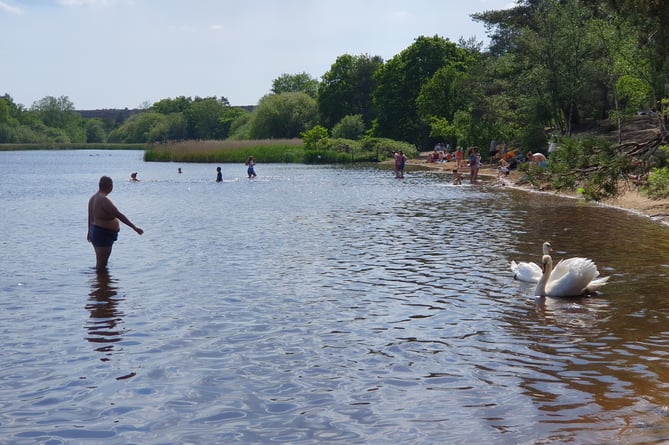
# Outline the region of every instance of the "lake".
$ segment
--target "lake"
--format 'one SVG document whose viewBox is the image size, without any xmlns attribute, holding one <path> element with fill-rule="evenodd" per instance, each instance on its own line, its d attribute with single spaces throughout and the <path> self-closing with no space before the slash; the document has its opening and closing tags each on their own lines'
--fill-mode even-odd
<svg viewBox="0 0 669 445">
<path fill-rule="evenodd" d="M 111 444 L 234 443 L 506 444 L 595 443 L 657 444 L 669 442 L 669 227 L 623 211 L 545 194 L 534 194 L 488 184 L 451 186 L 449 175 L 412 170 L 400 181 L 386 168 L 257 164 L 258 179 L 247 180 L 245 165 L 222 164 L 224 183 L 215 183 L 217 164 L 144 163 L 139 151 L 1 151 L 0 326 L 0 443 L 33 444 L 107 443 Z M 509 261 L 540 261 L 541 243 L 551 240 L 554 258 L 589 256 L 610 281 L 596 296 L 569 299 L 534 298 L 532 286 L 513 281 Z M 141 237 L 123 225 L 110 259 L 108 274 L 96 274 L 94 250 L 86 240 L 87 202 L 102 175 L 110 175 L 116 183 L 110 198 L 145 233 Z M 127 181 L 137 171 L 140 182 Z"/>
</svg>

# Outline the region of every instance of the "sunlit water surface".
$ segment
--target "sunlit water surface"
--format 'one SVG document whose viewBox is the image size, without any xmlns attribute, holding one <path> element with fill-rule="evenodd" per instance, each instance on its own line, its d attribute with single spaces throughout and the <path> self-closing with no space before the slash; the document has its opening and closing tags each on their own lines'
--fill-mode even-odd
<svg viewBox="0 0 669 445">
<path fill-rule="evenodd" d="M 398 181 L 388 169 L 258 164 L 258 179 L 247 181 L 244 165 L 222 165 L 225 182 L 215 184 L 216 164 L 144 163 L 138 151 L 0 152 L 0 304 L 0 443 L 389 443 L 416 444 L 449 443 L 541 444 L 556 443 L 664 443 L 669 441 L 669 228 L 653 221 L 608 208 L 488 185 L 451 186 L 447 175 L 415 171 Z M 552 241 L 555 257 L 590 256 L 611 280 L 598 296 L 578 299 L 534 299 L 533 288 L 514 281 L 509 270 L 509 260 L 538 261 L 542 240 Z M 116 180 L 111 200 L 146 233 L 140 237 L 124 226 L 112 253 L 108 275 L 94 273 L 94 251 L 86 241 L 86 204 L 103 173 Z M 130 172 L 137 171 L 142 182 L 129 183 Z"/>
</svg>

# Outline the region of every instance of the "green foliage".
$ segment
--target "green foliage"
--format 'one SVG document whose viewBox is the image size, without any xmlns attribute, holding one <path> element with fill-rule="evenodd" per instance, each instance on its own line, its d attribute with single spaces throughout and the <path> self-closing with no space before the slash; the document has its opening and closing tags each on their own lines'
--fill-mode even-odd
<svg viewBox="0 0 669 445">
<path fill-rule="evenodd" d="M 433 116 L 430 119 L 430 137 L 442 140 L 456 140 L 456 128 L 445 118 Z"/>
<path fill-rule="evenodd" d="M 162 114 L 153 112 L 146 112 L 133 115 L 129 118 L 118 128 L 112 131 L 108 136 L 108 141 L 114 143 L 140 143 L 153 142 L 159 140 L 163 140 L 154 132 L 152 132 L 153 128 L 160 125 L 166 121 L 166 116 Z M 157 139 L 151 139 L 152 137 Z"/>
<path fill-rule="evenodd" d="M 452 120 L 455 113 L 459 110 L 466 109 L 467 105 L 465 96 L 459 88 L 459 80 L 465 77 L 465 73 L 455 64 L 452 64 L 439 68 L 433 76 L 424 83 L 416 100 L 418 114 L 424 120 L 429 120 L 433 117 L 440 117 L 448 120 Z"/>
<path fill-rule="evenodd" d="M 251 139 L 251 131 L 253 127 L 254 113 L 248 113 L 241 114 L 231 123 L 229 131 L 229 135 L 228 139 L 235 141 L 242 140 L 247 140 Z"/>
<path fill-rule="evenodd" d="M 547 183 L 549 180 L 549 176 L 547 170 L 538 165 L 527 162 L 519 165 L 519 169 L 524 175 L 524 179 L 531 184 L 534 188 L 543 188 L 543 184 Z"/>
<path fill-rule="evenodd" d="M 335 138 L 340 138 L 357 140 L 365 133 L 365 124 L 361 114 L 356 115 L 349 115 L 345 116 L 336 124 L 332 130 L 332 136 Z"/>
<path fill-rule="evenodd" d="M 565 138 L 560 141 L 558 150 L 549 157 L 547 176 L 534 176 L 537 181 L 550 182 L 556 189 L 571 190 L 578 188 L 582 189 L 585 198 L 597 201 L 618 194 L 621 181 L 634 168 L 629 159 L 617 151 L 617 147 L 604 139 L 591 137 L 580 140 Z"/>
<path fill-rule="evenodd" d="M 169 98 L 160 100 L 152 105 L 148 111 L 151 111 L 167 115 L 175 113 L 183 113 L 189 110 L 192 102 L 191 98 L 188 98 L 184 96 L 180 96 L 173 99 Z"/>
<path fill-rule="evenodd" d="M 370 127 L 376 116 L 376 109 L 373 103 L 373 93 L 377 85 L 374 74 L 383 64 L 382 57 L 365 55 L 355 56 L 346 54 L 338 57 L 327 72 L 323 74 L 319 90 L 318 103 L 322 124 L 328 128 L 332 128 L 347 115 L 362 115 L 365 127 Z"/>
<path fill-rule="evenodd" d="M 650 197 L 656 199 L 669 198 L 669 167 L 658 168 L 653 169 L 648 176 L 647 181 L 643 189 L 646 194 Z"/>
<path fill-rule="evenodd" d="M 88 119 L 85 123 L 86 138 L 86 142 L 93 143 L 102 143 L 106 142 L 106 134 L 104 128 L 104 124 L 101 119 Z"/>
<path fill-rule="evenodd" d="M 189 109 L 183 112 L 187 122 L 188 135 L 190 138 L 206 140 L 215 139 L 223 139 L 227 137 L 226 130 L 221 120 L 224 115 L 227 108 L 225 104 L 215 98 L 207 98 L 193 101 Z"/>
<path fill-rule="evenodd" d="M 243 116 L 248 116 L 250 112 L 242 108 L 236 107 L 226 107 L 223 111 L 219 118 L 220 128 L 222 135 L 222 139 L 228 138 L 232 135 L 233 131 L 233 125 Z"/>
<path fill-rule="evenodd" d="M 417 156 L 417 150 L 409 144 L 383 138 L 372 138 L 366 137 L 360 140 L 354 140 L 342 138 L 328 139 L 326 130 L 322 127 L 315 127 L 316 131 L 305 139 L 305 162 L 319 164 L 346 164 L 360 162 L 376 162 L 393 157 L 393 152 L 402 150 L 410 158 Z M 306 139 L 311 139 L 307 144 Z"/>
<path fill-rule="evenodd" d="M 300 134 L 304 143 L 306 150 L 312 150 L 325 149 L 327 148 L 329 133 L 328 135 L 328 130 L 324 127 L 317 125 L 311 129 Z"/>
<path fill-rule="evenodd" d="M 388 138 L 366 137 L 361 140 L 361 149 L 366 152 L 376 153 L 377 159 L 381 160 L 388 158 L 392 158 L 394 153 L 398 151 L 403 151 L 406 156 L 411 159 L 418 156 L 418 151 L 416 147 L 406 142 L 396 141 Z"/>
<path fill-rule="evenodd" d="M 619 78 L 616 86 L 621 108 L 624 114 L 632 114 L 643 109 L 647 109 L 652 96 L 652 91 L 648 82 L 630 75 L 624 75 Z"/>
<path fill-rule="evenodd" d="M 319 85 L 318 80 L 313 79 L 307 72 L 296 74 L 289 74 L 285 73 L 273 80 L 271 89 L 272 93 L 276 95 L 286 93 L 294 93 L 301 92 L 306 94 L 311 98 L 316 99 L 318 95 L 318 89 Z"/>
<path fill-rule="evenodd" d="M 253 118 L 250 124 L 250 135 L 255 139 L 277 138 L 281 139 L 298 137 L 303 132 L 313 127 L 316 123 L 318 114 L 316 101 L 304 92 L 292 92 L 266 96 L 262 99 L 253 112 Z"/>
<path fill-rule="evenodd" d="M 469 58 L 467 51 L 440 37 L 436 36 L 431 38 L 425 37 L 418 37 L 413 44 L 379 68 L 375 76 L 378 84 L 374 94 L 374 102 L 378 111 L 378 116 L 373 129 L 375 135 L 398 140 L 409 140 L 421 145 L 428 144 L 429 122 L 419 115 L 417 101 L 425 84 L 441 69 L 450 65 L 462 66 Z M 431 103 L 425 95 L 422 101 L 426 110 L 433 110 Z M 448 76 L 436 82 L 432 91 L 438 91 L 439 85 L 446 81 Z"/>
<path fill-rule="evenodd" d="M 41 121 L 47 128 L 45 137 L 56 142 L 85 142 L 86 138 L 86 133 L 82 124 L 82 120 L 79 114 L 75 112 L 74 105 L 67 96 L 62 96 L 58 98 L 48 96 L 32 104 L 31 111 L 36 113 Z"/>
<path fill-rule="evenodd" d="M 546 154 L 547 138 L 543 127 L 536 125 L 529 125 L 523 128 L 519 135 L 519 139 L 521 146 L 525 148 L 528 151 L 536 152 L 540 151 Z"/>
</svg>

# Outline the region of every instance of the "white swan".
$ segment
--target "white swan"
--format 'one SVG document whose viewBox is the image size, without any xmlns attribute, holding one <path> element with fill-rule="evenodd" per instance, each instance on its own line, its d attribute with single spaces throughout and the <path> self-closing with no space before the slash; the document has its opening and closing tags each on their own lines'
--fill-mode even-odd
<svg viewBox="0 0 669 445">
<path fill-rule="evenodd" d="M 539 281 L 542 275 L 542 270 L 540 266 L 533 262 L 519 262 L 511 261 L 511 270 L 514 275 L 514 279 L 525 282 L 535 283 Z M 550 242 L 547 241 L 542 244 L 543 255 L 549 255 L 552 250 Z"/>
<path fill-rule="evenodd" d="M 550 255 L 543 255 L 542 262 L 543 273 L 535 290 L 535 296 L 540 297 L 546 296 L 555 297 L 572 297 L 594 292 L 604 285 L 608 282 L 609 277 L 599 277 L 599 272 L 595 264 L 592 260 L 584 258 L 572 258 L 560 261 L 553 270 L 552 263 L 552 259 Z"/>
</svg>

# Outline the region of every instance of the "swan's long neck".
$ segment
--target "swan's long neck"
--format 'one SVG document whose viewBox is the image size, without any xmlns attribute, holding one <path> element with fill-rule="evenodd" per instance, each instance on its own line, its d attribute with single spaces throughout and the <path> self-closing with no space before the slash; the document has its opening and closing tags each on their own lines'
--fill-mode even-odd
<svg viewBox="0 0 669 445">
<path fill-rule="evenodd" d="M 547 254 L 542 257 L 542 266 L 543 272 L 541 277 L 536 287 L 535 292 L 535 296 L 545 296 L 545 287 L 547 282 L 549 281 L 552 270 L 552 258 Z"/>
<path fill-rule="evenodd" d="M 550 251 L 552 250 L 551 244 L 548 242 L 544 242 L 542 247 L 542 251 L 543 255 L 550 255 Z"/>
</svg>

